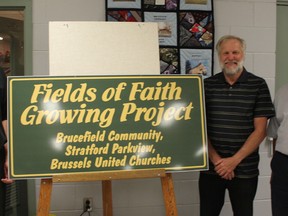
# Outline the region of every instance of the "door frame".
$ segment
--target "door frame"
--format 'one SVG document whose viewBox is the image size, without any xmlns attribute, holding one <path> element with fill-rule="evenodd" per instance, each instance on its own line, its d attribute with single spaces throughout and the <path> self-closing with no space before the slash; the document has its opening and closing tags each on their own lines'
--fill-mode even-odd
<svg viewBox="0 0 288 216">
<path fill-rule="evenodd" d="M 23 10 L 24 12 L 24 63 L 24 75 L 31 75 L 33 74 L 32 67 L 32 45 L 33 41 L 32 34 L 33 36 L 32 29 L 32 0 L 1 0 L 0 3 L 0 10 Z"/>
<path fill-rule="evenodd" d="M 33 57 L 32 49 L 33 39 L 32 34 L 33 36 L 32 21 L 32 0 L 0 0 L 0 10 L 22 10 L 24 13 L 24 75 L 26 76 L 33 75 L 33 67 L 32 55 Z M 29 215 L 36 215 L 36 208 L 35 185 L 35 180 L 23 180 L 17 181 L 17 185 L 18 185 L 20 189 L 19 198 L 23 203 L 22 210 L 17 210 L 17 215 L 21 216 L 27 213 Z"/>
</svg>

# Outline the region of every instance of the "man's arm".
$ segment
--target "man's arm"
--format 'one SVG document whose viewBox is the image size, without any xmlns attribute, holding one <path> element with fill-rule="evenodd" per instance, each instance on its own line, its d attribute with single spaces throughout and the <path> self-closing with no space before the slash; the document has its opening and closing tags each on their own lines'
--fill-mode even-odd
<svg viewBox="0 0 288 216">
<path fill-rule="evenodd" d="M 221 163 L 222 159 L 221 157 L 214 148 L 211 143 L 210 139 L 208 139 L 208 149 L 209 157 L 210 161 L 214 164 L 215 168 L 215 171 L 223 178 L 227 179 L 228 180 L 232 180 L 230 179 L 234 178 L 234 171 L 230 172 L 231 173 L 226 173 L 226 175 L 225 176 L 221 175 L 220 174 L 222 173 L 218 173 L 216 169 L 217 166 Z"/>
<path fill-rule="evenodd" d="M 3 182 L 6 183 L 11 183 L 14 181 L 8 178 L 8 148 L 7 143 L 4 144 L 5 156 L 4 171 L 4 178 L 0 180 Z M 4 131 L 7 137 L 7 120 L 3 120 L 5 121 L 2 121 L 2 126 L 3 124 Z"/>
<path fill-rule="evenodd" d="M 6 136 L 7 136 L 7 120 L 3 120 L 2 123 L 3 128 Z"/>
<path fill-rule="evenodd" d="M 221 158 L 220 156 L 216 151 L 212 145 L 210 139 L 208 139 L 208 150 L 209 158 L 213 164 L 217 163 Z"/>
<path fill-rule="evenodd" d="M 223 178 L 227 179 L 228 176 L 231 176 L 231 174 L 240 162 L 249 155 L 257 149 L 263 140 L 266 136 L 267 118 L 265 117 L 257 117 L 259 118 L 254 118 L 254 130 L 250 135 L 244 144 L 239 150 L 238 152 L 231 157 L 225 158 L 223 158 L 217 162 L 215 169 L 216 172 Z"/>
</svg>

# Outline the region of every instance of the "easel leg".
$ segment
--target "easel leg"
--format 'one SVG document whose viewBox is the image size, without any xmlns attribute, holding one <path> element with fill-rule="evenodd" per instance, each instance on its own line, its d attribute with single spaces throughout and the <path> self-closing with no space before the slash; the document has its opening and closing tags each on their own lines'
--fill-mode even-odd
<svg viewBox="0 0 288 216">
<path fill-rule="evenodd" d="M 45 216 L 49 215 L 50 207 L 51 196 L 52 188 L 52 179 L 41 179 L 40 192 L 38 206 L 37 216 Z"/>
<path fill-rule="evenodd" d="M 161 177 L 161 180 L 162 188 L 164 199 L 166 211 L 166 216 L 178 216 L 175 197 L 173 181 L 171 173 L 167 173 L 165 177 Z"/>
<path fill-rule="evenodd" d="M 103 180 L 102 183 L 102 190 L 103 208 L 103 216 L 113 216 L 113 213 L 112 208 L 113 210 L 112 201 L 112 182 L 109 180 Z"/>
</svg>

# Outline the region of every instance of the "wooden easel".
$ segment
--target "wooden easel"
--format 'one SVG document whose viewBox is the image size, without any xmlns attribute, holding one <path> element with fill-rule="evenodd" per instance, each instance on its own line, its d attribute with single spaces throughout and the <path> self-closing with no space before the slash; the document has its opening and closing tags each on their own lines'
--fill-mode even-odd
<svg viewBox="0 0 288 216">
<path fill-rule="evenodd" d="M 153 178 L 161 178 L 162 189 L 163 195 L 166 211 L 166 216 L 178 216 L 175 197 L 173 181 L 171 173 L 166 173 L 164 169 L 155 169 L 151 170 L 137 170 L 133 171 L 121 172 L 115 172 L 75 174 L 67 174 L 55 175 L 50 179 L 42 179 L 41 182 L 39 198 L 37 216 L 49 216 L 52 187 L 52 183 L 69 182 L 80 182 L 93 181 L 102 180 L 102 188 L 103 210 L 103 216 L 113 216 L 112 193 L 112 180 L 122 179 Z"/>
</svg>

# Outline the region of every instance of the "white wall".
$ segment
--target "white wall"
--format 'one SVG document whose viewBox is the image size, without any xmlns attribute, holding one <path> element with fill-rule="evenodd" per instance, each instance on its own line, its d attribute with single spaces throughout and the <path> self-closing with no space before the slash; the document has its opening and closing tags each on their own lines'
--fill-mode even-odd
<svg viewBox="0 0 288 216">
<path fill-rule="evenodd" d="M 288 42 L 287 44 L 288 30 L 287 16 L 288 12 L 288 0 L 281 1 L 282 4 L 278 4 L 277 7 L 277 31 L 276 36 L 277 34 L 276 41 L 276 57 L 277 55 L 276 62 L 276 84 L 275 89 L 278 89 L 283 85 L 288 82 L 288 75 L 287 71 L 288 63 L 287 58 Z"/>
<path fill-rule="evenodd" d="M 271 90 L 271 95 L 274 95 L 276 32 L 276 0 L 214 0 L 214 8 L 216 36 L 216 40 L 221 36 L 225 34 L 234 34 L 244 38 L 247 44 L 246 68 L 250 71 L 265 78 Z M 105 0 L 33 0 L 33 75 L 48 75 L 48 21 L 105 21 Z M 165 212 L 160 180 L 158 179 L 142 179 L 138 180 L 123 180 L 113 181 L 113 194 L 114 216 L 145 216 L 149 215 L 154 216 L 164 216 Z M 93 210 L 91 216 L 102 216 L 101 182 L 89 183 L 84 183 L 54 184 L 53 186 L 51 206 L 51 212 L 59 216 L 79 216 L 82 211 L 82 201 L 83 197 L 93 197 Z M 179 216 L 195 216 L 199 215 L 198 178 L 198 172 L 191 172 L 189 173 L 179 173 L 173 175 L 176 198 Z M 262 143 L 260 151 L 261 155 L 259 185 L 255 203 L 255 216 L 271 216 L 270 193 L 270 188 L 269 184 L 270 176 L 270 164 L 269 148 L 267 143 Z M 227 196 L 227 201 L 220 216 L 227 216 L 232 215 L 231 207 Z M 215 55 L 215 71 L 219 71 L 217 60 Z M 36 189 L 38 197 L 39 189 L 39 181 L 37 181 Z"/>
</svg>

